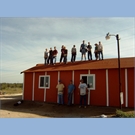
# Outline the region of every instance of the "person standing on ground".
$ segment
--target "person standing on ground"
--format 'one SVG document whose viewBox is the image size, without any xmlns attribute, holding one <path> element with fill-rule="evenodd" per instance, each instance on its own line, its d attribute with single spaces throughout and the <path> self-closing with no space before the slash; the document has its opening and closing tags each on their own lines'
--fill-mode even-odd
<svg viewBox="0 0 135 135">
<path fill-rule="evenodd" d="M 64 45 L 64 63 L 66 64 L 67 63 L 67 59 L 68 51 Z"/>
<path fill-rule="evenodd" d="M 53 54 L 53 63 L 55 66 L 57 57 L 58 51 L 56 49 L 56 47 L 54 47 Z"/>
<path fill-rule="evenodd" d="M 84 57 L 86 61 L 86 58 L 87 46 L 85 43 L 85 40 L 83 40 L 83 42 L 80 47 L 80 51 L 82 55 L 81 57 L 81 61 L 83 60 L 83 56 Z"/>
<path fill-rule="evenodd" d="M 61 65 L 61 63 L 64 58 L 64 45 L 62 45 L 61 50 L 60 63 Z"/>
<path fill-rule="evenodd" d="M 71 105 L 72 103 L 72 97 L 75 87 L 72 80 L 71 80 L 69 85 L 68 86 L 68 105 Z"/>
<path fill-rule="evenodd" d="M 87 98 L 86 100 L 87 96 L 86 98 L 87 94 L 87 90 L 88 91 L 86 83 L 85 84 L 82 78 L 81 80 L 81 84 L 80 82 L 78 89 L 79 87 L 80 99 L 80 104 L 79 108 L 83 107 L 82 106 L 82 100 L 84 100 L 84 108 L 86 108 L 86 102 Z"/>
<path fill-rule="evenodd" d="M 62 83 L 60 79 L 59 82 L 56 87 L 58 95 L 58 105 L 62 104 L 63 106 L 64 103 L 63 99 L 64 87 L 65 87 L 63 83 Z"/>
<path fill-rule="evenodd" d="M 92 48 L 92 45 L 91 47 L 90 42 L 88 42 L 87 51 L 88 49 L 88 60 L 92 60 L 92 50 L 91 52 Z"/>
<path fill-rule="evenodd" d="M 73 48 L 71 50 L 71 56 L 72 54 L 71 58 L 71 62 L 75 62 L 77 53 L 75 45 L 73 45 Z"/>
<path fill-rule="evenodd" d="M 45 59 L 44 65 L 47 65 L 48 53 L 47 49 L 45 49 L 44 56 L 44 61 Z"/>
<path fill-rule="evenodd" d="M 99 60 L 102 59 L 103 61 L 103 46 L 99 40 L 98 50 L 99 58 Z M 100 53 L 102 56 L 102 58 L 101 58 L 100 57 Z"/>
</svg>

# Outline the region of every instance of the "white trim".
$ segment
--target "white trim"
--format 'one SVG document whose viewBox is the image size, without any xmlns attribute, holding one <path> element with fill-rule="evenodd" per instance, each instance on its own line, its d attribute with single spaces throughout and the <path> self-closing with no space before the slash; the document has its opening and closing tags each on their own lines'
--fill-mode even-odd
<svg viewBox="0 0 135 135">
<path fill-rule="evenodd" d="M 108 69 L 106 69 L 106 106 L 109 106 L 109 95 L 108 82 Z"/>
<path fill-rule="evenodd" d="M 128 82 L 127 73 L 127 69 L 125 69 L 125 107 L 128 107 Z"/>
<path fill-rule="evenodd" d="M 88 105 L 90 105 L 90 90 L 88 90 Z M 90 74 L 90 70 L 88 70 L 88 74 Z"/>
<path fill-rule="evenodd" d="M 80 78 L 81 80 L 82 76 L 93 76 L 93 88 L 90 88 L 90 90 L 95 90 L 95 74 L 80 74 Z"/>
<path fill-rule="evenodd" d="M 45 89 L 43 88 L 50 89 L 50 75 L 40 75 L 39 77 L 39 81 L 38 88 L 41 89 Z M 43 86 L 42 88 L 40 85 L 40 78 L 42 77 L 48 77 L 49 80 L 47 81 L 49 82 L 48 87 Z"/>
<path fill-rule="evenodd" d="M 33 72 L 33 81 L 32 94 L 32 101 L 34 101 L 34 88 L 35 76 L 35 72 Z"/>
<path fill-rule="evenodd" d="M 46 100 L 46 86 L 44 89 L 44 103 Z M 45 77 L 47 74 L 47 72 L 45 72 Z M 49 81 L 49 87 L 50 85 L 50 79 Z"/>
<path fill-rule="evenodd" d="M 23 89 L 22 94 L 22 100 L 24 100 L 24 88 L 25 82 L 24 84 L 25 80 L 25 73 L 23 73 L 23 87 L 22 91 Z"/>
<path fill-rule="evenodd" d="M 74 69 L 72 72 L 72 79 L 74 85 Z M 73 91 L 72 98 L 72 104 L 74 104 L 74 93 Z"/>
<path fill-rule="evenodd" d="M 58 82 L 60 79 L 60 71 L 58 71 Z M 57 104 L 59 102 L 58 93 L 57 95 Z"/>
</svg>

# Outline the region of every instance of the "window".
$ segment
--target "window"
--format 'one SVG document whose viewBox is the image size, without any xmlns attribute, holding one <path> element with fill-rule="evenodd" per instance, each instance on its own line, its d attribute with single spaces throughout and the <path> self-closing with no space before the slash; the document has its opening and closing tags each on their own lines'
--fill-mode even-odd
<svg viewBox="0 0 135 135">
<path fill-rule="evenodd" d="M 39 88 L 50 88 L 50 76 L 48 75 L 44 75 L 46 76 L 39 76 Z"/>
<path fill-rule="evenodd" d="M 95 90 L 95 74 L 82 74 L 79 76 L 81 77 L 79 78 L 84 80 L 84 83 L 86 83 L 89 89 L 90 87 L 90 90 Z"/>
</svg>

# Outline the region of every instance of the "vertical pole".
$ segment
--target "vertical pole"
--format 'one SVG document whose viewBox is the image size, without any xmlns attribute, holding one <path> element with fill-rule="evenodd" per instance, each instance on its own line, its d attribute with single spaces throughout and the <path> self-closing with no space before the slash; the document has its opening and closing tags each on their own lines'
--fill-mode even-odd
<svg viewBox="0 0 135 135">
<path fill-rule="evenodd" d="M 120 63 L 120 55 L 119 42 L 119 35 L 117 33 L 116 37 L 117 41 L 118 53 L 118 69 L 119 83 L 119 97 L 120 109 L 122 109 L 121 98 L 120 99 L 121 87 L 121 76 Z"/>
</svg>

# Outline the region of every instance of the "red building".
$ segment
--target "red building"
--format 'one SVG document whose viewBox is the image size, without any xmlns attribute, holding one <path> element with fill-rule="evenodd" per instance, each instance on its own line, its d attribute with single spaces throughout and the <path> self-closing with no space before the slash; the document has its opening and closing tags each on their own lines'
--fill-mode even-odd
<svg viewBox="0 0 135 135">
<path fill-rule="evenodd" d="M 65 64 L 61 64 L 57 63 L 56 65 L 49 65 L 45 66 L 44 64 L 38 64 L 35 66 L 29 69 L 22 72 L 20 72 L 24 74 L 23 91 L 23 100 L 39 101 L 44 102 L 48 102 L 57 103 L 58 101 L 56 85 L 57 85 L 59 79 L 63 81 L 61 82 L 65 85 L 64 94 L 64 103 L 68 104 L 67 103 L 67 88 L 70 81 L 72 79 L 76 88 L 73 95 L 72 103 L 75 104 L 79 104 L 79 99 L 80 97 L 78 93 L 79 89 L 78 90 L 78 86 L 82 77 L 88 85 L 89 83 L 90 89 L 88 93 L 88 102 L 87 100 L 88 105 L 105 106 L 114 106 L 118 107 L 119 105 L 119 91 L 118 68 L 118 58 L 99 60 L 87 61 L 78 61 L 74 63 L 68 62 L 70 63 Z M 122 58 L 120 59 L 121 69 L 121 78 L 123 97 L 123 107 L 134 107 L 134 65 L 135 57 L 132 57 L 128 58 Z"/>
</svg>

